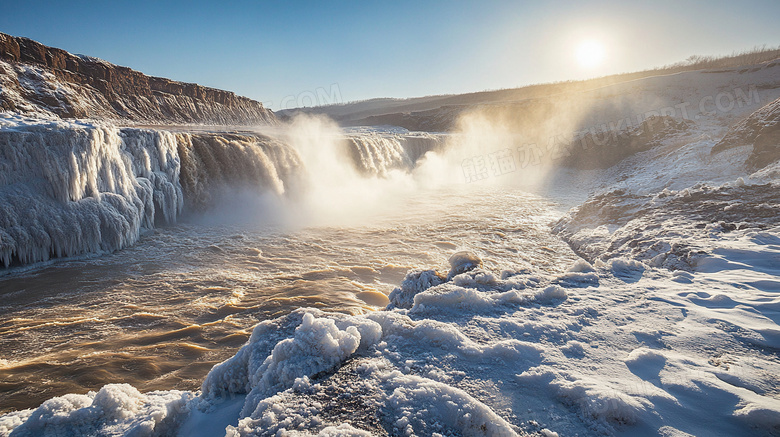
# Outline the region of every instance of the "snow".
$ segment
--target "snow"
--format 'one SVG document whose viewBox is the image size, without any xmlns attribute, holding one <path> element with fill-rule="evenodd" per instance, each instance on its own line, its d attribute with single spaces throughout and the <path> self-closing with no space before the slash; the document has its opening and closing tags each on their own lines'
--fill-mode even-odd
<svg viewBox="0 0 780 437">
<path fill-rule="evenodd" d="M 259 104 L 251 101 L 223 102 L 155 91 L 144 96 L 144 90 L 126 95 L 116 92 L 105 94 L 99 90 L 100 84 L 91 85 L 69 80 L 67 72 L 59 77 L 49 68 L 22 62 L 7 62 L 0 60 L 0 107 L 37 118 L 81 118 L 85 117 L 127 123 L 143 123 L 160 124 L 165 122 L 172 123 L 243 124 L 273 124 L 277 122 L 273 115 Z M 116 66 L 100 59 L 81 55 L 75 55 L 83 61 L 111 68 Z"/>
<path fill-rule="evenodd" d="M 177 391 L 153 392 L 143 394 L 128 384 L 109 384 L 99 390 L 82 395 L 71 394 L 50 399 L 34 410 L 29 410 L 5 416 L 0 420 L 0 431 L 13 429 L 12 436 L 73 436 L 96 435 L 150 435 L 154 432 L 161 434 L 173 432 L 178 428 L 181 420 L 187 416 L 188 403 L 193 397 L 191 393 Z"/>
<path fill-rule="evenodd" d="M 593 263 L 576 261 L 561 275 L 544 276 L 532 271 L 493 273 L 480 266 L 448 278 L 434 270 L 410 272 L 394 295 L 390 308 L 360 316 L 344 316 L 306 308 L 256 326 L 248 343 L 234 357 L 214 367 L 198 392 L 156 392 L 141 394 L 128 386 L 110 385 L 97 393 L 54 398 L 35 410 L 6 414 L 0 421 L 2 434 L 35 435 L 66 429 L 105 434 L 161 434 L 175 423 L 180 435 L 374 435 L 384 432 L 401 435 L 542 435 L 605 434 L 628 435 L 771 435 L 780 429 L 780 403 L 776 378 L 780 365 L 772 351 L 780 346 L 777 317 L 780 301 L 777 290 L 778 265 L 765 257 L 778 255 L 778 228 L 728 232 L 711 256 L 729 263 L 705 263 L 683 273 L 649 265 L 633 258 L 617 257 Z"/>
<path fill-rule="evenodd" d="M 5 108 L 11 108 L 30 117 L 46 119 L 58 118 L 59 115 L 82 116 L 89 113 L 94 117 L 110 116 L 110 105 L 103 95 L 94 88 L 59 81 L 53 73 L 45 68 L 33 65 L 10 63 L 0 60 L 0 100 Z"/>
<path fill-rule="evenodd" d="M 597 274 L 600 285 L 555 285 L 557 277 L 520 281 L 517 274 L 504 279 L 477 280 L 489 274 L 477 268 L 446 281 L 439 275 L 411 272 L 404 282 L 409 290 L 422 281 L 411 308 L 398 308 L 351 318 L 302 309 L 284 318 L 261 323 L 237 357 L 256 355 L 261 367 L 280 359 L 295 359 L 288 378 L 256 403 L 249 395 L 237 425 L 228 425 L 228 435 L 302 435 L 373 428 L 360 420 L 342 421 L 365 414 L 377 415 L 384 428 L 400 435 L 470 434 L 513 435 L 536 432 L 542 435 L 568 434 L 673 435 L 712 433 L 769 435 L 777 430 L 780 407 L 774 375 L 780 366 L 772 357 L 740 345 L 746 335 L 770 348 L 779 345 L 768 322 L 762 327 L 756 314 L 740 310 L 722 311 L 735 305 L 721 298 L 710 304 L 680 291 L 672 272 L 621 259 L 590 267 L 578 260 L 567 274 Z M 356 350 L 356 320 L 368 320 L 373 337 Z M 297 343 L 316 344 L 296 353 L 296 358 L 276 354 L 274 342 L 285 350 Z M 233 362 L 252 363 L 235 358 L 214 368 L 207 381 L 224 376 Z M 235 371 L 238 392 L 257 388 L 246 382 L 245 371 Z M 741 329 L 726 331 L 712 320 L 725 317 Z M 718 280 L 700 272 L 687 274 L 696 282 Z M 742 292 L 734 283 L 720 282 L 721 291 Z M 346 416 L 332 413 L 336 405 L 347 410 Z M 214 390 L 203 387 L 201 402 Z M 770 306 L 775 312 L 780 302 L 775 295 Z M 266 341 L 267 334 L 288 339 Z M 624 273 L 643 271 L 639 279 Z M 309 367 L 314 350 L 318 365 Z M 271 370 L 269 378 L 277 382 L 277 373 Z"/>
</svg>

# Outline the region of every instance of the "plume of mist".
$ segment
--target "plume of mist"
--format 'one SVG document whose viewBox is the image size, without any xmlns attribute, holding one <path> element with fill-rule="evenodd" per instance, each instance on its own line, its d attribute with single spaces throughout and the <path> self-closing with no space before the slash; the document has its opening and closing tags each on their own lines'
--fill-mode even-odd
<svg viewBox="0 0 780 437">
<path fill-rule="evenodd" d="M 438 189 L 460 192 L 477 187 L 494 186 L 512 186 L 534 190 L 542 188 L 556 177 L 556 169 L 570 153 L 587 154 L 589 150 L 575 150 L 579 147 L 608 147 L 595 141 L 639 125 L 648 115 L 675 103 L 660 83 L 649 81 L 645 83 L 623 83 L 586 91 L 568 92 L 518 101 L 477 105 L 459 112 L 452 132 L 446 135 L 443 146 L 426 152 L 408 169 L 385 169 L 379 174 L 368 174 L 357 165 L 354 150 L 350 151 L 347 134 L 333 121 L 322 115 L 299 114 L 287 123 L 266 134 L 278 139 L 297 153 L 302 167 L 295 170 L 301 182 L 294 195 L 272 196 L 259 191 L 252 202 L 252 193 L 241 193 L 222 208 L 229 210 L 246 209 L 262 222 L 282 223 L 286 225 L 340 225 L 366 222 L 396 208 L 402 208 L 410 196 L 425 195 L 428 189 L 433 200 Z"/>
<path fill-rule="evenodd" d="M 340 224 L 362 222 L 389 210 L 403 205 L 403 200 L 415 190 L 415 183 L 406 172 L 399 170 L 390 170 L 382 177 L 366 177 L 357 170 L 348 151 L 344 133 L 335 122 L 326 117 L 302 114 L 293 118 L 282 135 L 283 140 L 297 150 L 303 163 L 308 184 L 305 192 L 297 206 L 300 217 L 312 224 Z"/>
</svg>

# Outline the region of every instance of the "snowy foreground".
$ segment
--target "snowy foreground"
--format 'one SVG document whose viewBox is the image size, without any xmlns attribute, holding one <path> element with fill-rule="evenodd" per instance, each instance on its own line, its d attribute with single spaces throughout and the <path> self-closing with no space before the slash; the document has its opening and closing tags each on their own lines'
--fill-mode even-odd
<svg viewBox="0 0 780 437">
<path fill-rule="evenodd" d="M 779 331 L 776 324 L 780 287 L 778 262 L 747 266 L 763 251 L 780 251 L 777 229 L 772 233 L 748 233 L 728 242 L 736 246 L 721 259 L 734 264 L 716 273 L 668 272 L 619 257 L 593 267 L 581 260 L 566 275 L 545 278 L 526 271 L 496 274 L 477 268 L 447 279 L 432 271 L 411 273 L 391 298 L 397 309 L 350 317 L 304 309 L 257 326 L 248 344 L 229 360 L 212 369 L 199 393 L 173 391 L 142 394 L 129 385 L 108 385 L 96 393 L 55 397 L 36 409 L 7 414 L 0 419 L 1 431 L 15 435 L 173 435 L 221 435 L 227 425 L 227 435 L 272 435 L 282 430 L 325 435 L 434 435 L 508 435 L 541 433 L 546 436 L 602 433 L 636 435 L 770 435 L 780 427 L 780 401 L 777 397 Z M 452 275 L 469 263 L 455 256 Z"/>
<path fill-rule="evenodd" d="M 391 295 L 388 309 L 359 316 L 347 316 L 306 309 L 257 325 L 248 343 L 232 358 L 214 367 L 198 392 L 164 391 L 141 393 L 129 385 L 109 384 L 96 393 L 63 396 L 46 401 L 41 407 L 0 416 L 0 434 L 18 436 L 61 435 L 507 435 L 777 435 L 780 431 L 780 388 L 778 384 L 780 339 L 780 228 L 770 220 L 755 226 L 690 226 L 702 234 L 688 234 L 685 227 L 697 219 L 693 215 L 662 218 L 649 213 L 641 216 L 660 242 L 652 259 L 627 251 L 590 262 L 578 261 L 562 276 L 546 276 L 530 270 L 485 272 L 476 256 L 460 252 L 451 258 L 451 272 L 413 271 Z M 603 238 L 638 231 L 629 224 L 589 228 L 577 222 L 576 210 L 558 223 L 557 230 L 585 249 L 601 233 Z M 724 192 L 735 189 L 777 190 L 777 186 L 757 178 L 698 190 Z M 677 248 L 686 241 L 700 248 L 675 270 L 663 265 L 666 258 L 680 263 Z M 690 197 L 692 190 L 666 191 L 662 198 Z M 627 195 L 613 202 L 631 203 Z"/>
</svg>

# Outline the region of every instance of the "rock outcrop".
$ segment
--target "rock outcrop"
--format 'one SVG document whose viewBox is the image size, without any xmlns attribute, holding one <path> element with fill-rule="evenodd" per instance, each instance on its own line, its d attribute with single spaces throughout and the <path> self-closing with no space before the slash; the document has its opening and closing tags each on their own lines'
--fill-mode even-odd
<svg viewBox="0 0 780 437">
<path fill-rule="evenodd" d="M 745 164 L 749 170 L 758 170 L 780 159 L 780 98 L 766 105 L 749 116 L 735 124 L 712 149 L 710 153 L 715 154 L 728 149 L 741 146 L 753 145 L 753 149 Z"/>
<path fill-rule="evenodd" d="M 559 160 L 559 164 L 568 167 L 582 169 L 590 169 L 607 168 L 636 153 L 648 150 L 661 144 L 666 139 L 672 136 L 684 134 L 694 126 L 693 122 L 685 119 L 666 116 L 651 116 L 636 127 L 632 127 L 622 131 L 590 132 L 573 141 L 563 158 Z"/>
<path fill-rule="evenodd" d="M 93 118 L 150 123 L 255 124 L 276 122 L 275 116 L 259 102 L 225 91 L 146 75 L 126 67 L 118 66 L 96 58 L 73 54 L 60 49 L 49 47 L 32 40 L 0 33 L 0 109 L 35 115 L 54 115 L 64 118 Z"/>
</svg>

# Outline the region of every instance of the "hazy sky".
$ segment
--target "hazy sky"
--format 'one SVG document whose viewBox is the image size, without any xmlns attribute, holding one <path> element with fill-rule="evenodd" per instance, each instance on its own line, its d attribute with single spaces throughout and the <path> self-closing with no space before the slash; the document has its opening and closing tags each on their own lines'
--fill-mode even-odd
<svg viewBox="0 0 780 437">
<path fill-rule="evenodd" d="M 0 32 L 26 37 L 73 52 L 91 55 L 150 74 L 230 90 L 264 102 L 273 109 L 309 104 L 312 96 L 349 101 L 378 97 L 405 97 L 485 90 L 639 70 L 682 60 L 693 54 L 726 54 L 760 45 L 780 45 L 780 1 L 655 1 L 651 2 L 609 1 L 598 2 L 444 1 L 249 1 L 226 4 L 193 0 L 182 2 L 110 1 L 28 2 L 4 0 L 0 10 Z M 578 61 L 577 48 L 581 42 L 593 40 L 603 49 L 603 60 L 588 68 Z"/>
</svg>

